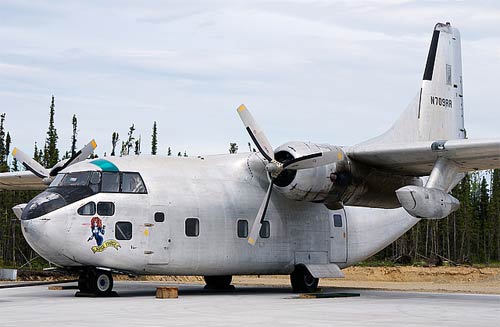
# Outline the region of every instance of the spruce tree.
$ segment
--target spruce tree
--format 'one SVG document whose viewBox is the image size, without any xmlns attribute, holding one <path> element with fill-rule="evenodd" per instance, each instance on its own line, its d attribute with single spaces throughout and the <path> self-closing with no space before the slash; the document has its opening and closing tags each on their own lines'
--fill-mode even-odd
<svg viewBox="0 0 500 327">
<path fill-rule="evenodd" d="M 231 154 L 236 154 L 238 150 L 238 147 L 237 143 L 230 143 L 229 152 Z"/>
<path fill-rule="evenodd" d="M 152 142 L 151 153 L 152 155 L 156 155 L 157 153 L 157 125 L 156 121 L 154 121 L 152 135 Z"/>
<path fill-rule="evenodd" d="M 122 142 L 121 156 L 128 155 L 130 154 L 130 151 L 132 147 L 133 147 L 135 143 L 135 139 L 133 135 L 135 128 L 134 124 L 133 123 L 129 129 L 127 141 Z"/>
<path fill-rule="evenodd" d="M 2 172 L 6 171 L 3 166 L 4 166 L 4 159 L 6 156 L 5 140 L 5 136 L 4 123 L 6 114 L 4 113 L 0 115 L 0 172 Z"/>
<path fill-rule="evenodd" d="M 167 155 L 167 156 L 171 156 L 172 154 L 171 148 L 169 147 L 168 146 Z"/>
<path fill-rule="evenodd" d="M 48 167 L 53 167 L 59 160 L 59 152 L 57 148 L 57 143 L 58 137 L 54 122 L 55 110 L 54 96 L 52 96 L 51 104 L 50 106 L 49 125 L 47 133 L 47 136 L 45 144 L 43 157 L 45 166 Z"/>
<path fill-rule="evenodd" d="M 141 137 L 140 137 L 135 141 L 134 150 L 134 154 L 136 155 L 140 155 L 141 151 L 140 149 L 141 145 Z"/>
<path fill-rule="evenodd" d="M 78 134 L 77 127 L 77 118 L 75 114 L 74 114 L 72 118 L 72 128 L 71 147 L 71 157 L 73 157 L 77 151 L 76 147 L 77 141 L 77 132 Z"/>
<path fill-rule="evenodd" d="M 110 155 L 112 156 L 116 156 L 115 155 L 116 146 L 119 140 L 119 134 L 117 132 L 113 132 L 112 135 L 112 150 Z"/>
<path fill-rule="evenodd" d="M 186 151 L 185 150 L 183 155 L 184 157 L 188 157 L 188 155 Z"/>
<path fill-rule="evenodd" d="M 179 157 L 182 157 L 182 153 L 180 152 L 179 151 L 177 156 Z"/>
</svg>

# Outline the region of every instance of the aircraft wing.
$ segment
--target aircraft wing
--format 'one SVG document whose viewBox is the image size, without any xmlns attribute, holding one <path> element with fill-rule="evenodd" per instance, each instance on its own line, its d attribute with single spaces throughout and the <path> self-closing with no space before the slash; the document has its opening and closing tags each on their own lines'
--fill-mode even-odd
<svg viewBox="0 0 500 327">
<path fill-rule="evenodd" d="M 44 190 L 48 186 L 43 183 L 41 178 L 38 177 L 29 171 L 22 171 L 20 172 L 16 172 L 0 173 L 0 190 Z"/>
<path fill-rule="evenodd" d="M 435 163 L 439 157 L 443 157 L 453 161 L 457 164 L 459 170 L 463 172 L 488 169 L 500 168 L 500 139 L 479 139 L 475 140 L 463 139 L 440 141 L 430 141 L 411 143 L 360 144 L 346 149 L 347 154 L 352 160 L 385 170 L 393 171 L 409 175 L 418 176 L 425 176 L 430 174 Z"/>
</svg>

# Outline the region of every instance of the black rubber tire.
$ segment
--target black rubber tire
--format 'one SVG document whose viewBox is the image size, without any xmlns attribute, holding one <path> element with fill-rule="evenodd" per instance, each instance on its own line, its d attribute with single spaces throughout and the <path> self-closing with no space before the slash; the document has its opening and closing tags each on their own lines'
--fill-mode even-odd
<svg viewBox="0 0 500 327">
<path fill-rule="evenodd" d="M 108 295 L 112 292 L 113 286 L 113 279 L 112 275 L 109 271 L 99 270 L 95 270 L 92 277 L 91 281 L 92 285 L 92 291 L 97 295 Z"/>
<path fill-rule="evenodd" d="M 223 289 L 227 288 L 231 285 L 232 279 L 232 275 L 224 275 L 222 276 L 204 276 L 204 279 L 206 284 L 208 288 L 215 289 Z"/>
<path fill-rule="evenodd" d="M 99 296 L 103 296 L 108 295 L 112 292 L 113 286 L 113 280 L 112 275 L 109 271 L 99 270 L 90 268 L 81 272 L 78 282 L 78 287 L 81 293 L 92 293 Z"/>
<path fill-rule="evenodd" d="M 298 265 L 290 276 L 291 286 L 292 284 L 292 289 L 294 293 L 312 293 L 317 291 L 317 287 L 319 282 L 319 279 L 312 276 L 305 266 L 301 265 Z"/>
</svg>

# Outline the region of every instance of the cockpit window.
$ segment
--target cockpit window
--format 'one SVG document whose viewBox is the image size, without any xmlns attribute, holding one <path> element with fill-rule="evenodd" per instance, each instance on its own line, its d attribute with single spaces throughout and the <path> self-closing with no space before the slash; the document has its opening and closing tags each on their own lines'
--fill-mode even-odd
<svg viewBox="0 0 500 327">
<path fill-rule="evenodd" d="M 115 172 L 103 172 L 102 175 L 102 182 L 101 191 L 104 192 L 110 192 L 112 193 L 119 192 L 120 186 L 120 177 L 119 173 Z"/>
<path fill-rule="evenodd" d="M 126 173 L 126 172 L 122 174 L 122 184 L 121 191 L 125 193 L 146 193 L 146 189 L 142 179 L 140 175 L 137 173 Z"/>
<path fill-rule="evenodd" d="M 49 187 L 55 187 L 59 185 L 64 177 L 65 177 L 65 174 L 57 174 L 57 175 L 51 183 Z"/>
<path fill-rule="evenodd" d="M 91 173 L 92 172 L 72 172 L 74 173 L 69 173 L 64 176 L 62 180 L 58 185 L 59 187 L 70 186 L 86 186 L 89 184 L 89 180 Z"/>
<path fill-rule="evenodd" d="M 48 188 L 59 188 L 79 186 L 87 186 L 94 193 L 104 192 L 107 193 L 129 193 L 146 194 L 147 190 L 143 180 L 140 174 L 136 172 L 109 172 L 88 171 L 84 172 L 77 172 L 58 174 Z"/>
</svg>

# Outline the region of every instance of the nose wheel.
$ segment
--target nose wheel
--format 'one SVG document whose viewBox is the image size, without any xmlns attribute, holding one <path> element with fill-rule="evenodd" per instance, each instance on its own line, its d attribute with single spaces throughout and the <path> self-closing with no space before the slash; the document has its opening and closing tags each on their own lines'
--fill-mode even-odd
<svg viewBox="0 0 500 327">
<path fill-rule="evenodd" d="M 90 268 L 85 270 L 80 274 L 78 283 L 78 287 L 81 293 L 91 293 L 100 296 L 106 296 L 112 294 L 113 284 L 113 279 L 112 274 L 108 271 L 103 270 L 99 269 Z"/>
</svg>

